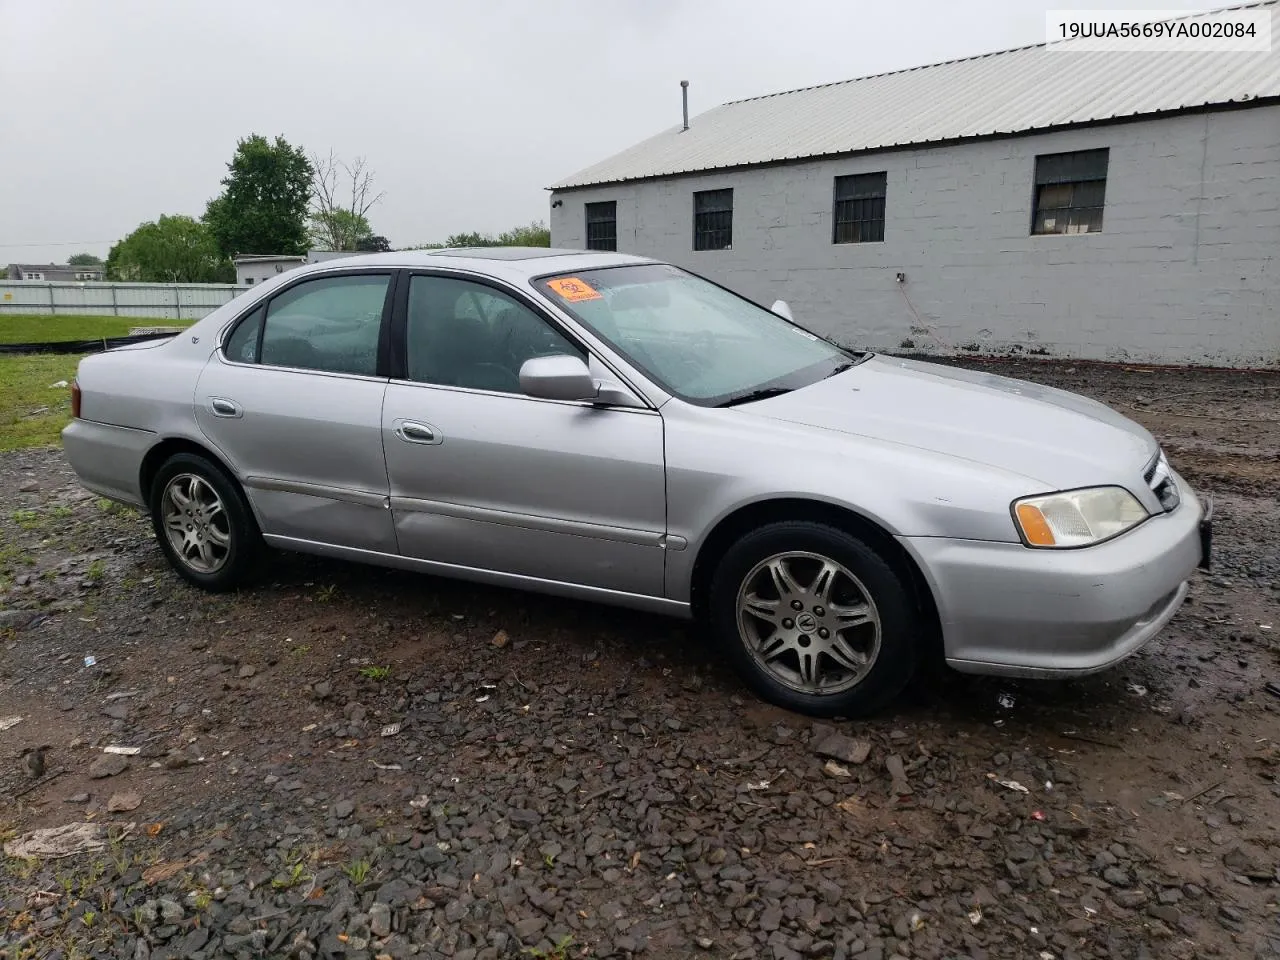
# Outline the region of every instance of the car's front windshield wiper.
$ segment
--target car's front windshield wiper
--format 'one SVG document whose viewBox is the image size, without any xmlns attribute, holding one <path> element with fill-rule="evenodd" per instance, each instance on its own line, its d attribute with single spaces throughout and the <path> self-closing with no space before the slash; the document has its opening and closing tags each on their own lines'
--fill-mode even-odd
<svg viewBox="0 0 1280 960">
<path fill-rule="evenodd" d="M 827 374 L 827 378 L 834 376 L 846 371 L 856 365 L 859 361 L 849 360 L 838 365 Z"/>
<path fill-rule="evenodd" d="M 755 390 L 734 396 L 717 404 L 716 407 L 727 407 L 772 397 L 792 392 L 793 388 L 774 386 Z"/>
</svg>

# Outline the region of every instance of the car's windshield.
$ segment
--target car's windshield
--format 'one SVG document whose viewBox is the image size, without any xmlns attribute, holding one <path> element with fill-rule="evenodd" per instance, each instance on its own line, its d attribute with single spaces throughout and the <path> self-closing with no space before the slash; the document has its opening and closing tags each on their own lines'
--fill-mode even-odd
<svg viewBox="0 0 1280 960">
<path fill-rule="evenodd" d="M 582 271 L 538 280 L 536 286 L 617 350 L 665 390 L 688 401 L 704 405 L 725 404 L 808 385 L 848 365 L 857 358 L 763 308 L 716 285 L 668 264 L 644 264 Z"/>
</svg>

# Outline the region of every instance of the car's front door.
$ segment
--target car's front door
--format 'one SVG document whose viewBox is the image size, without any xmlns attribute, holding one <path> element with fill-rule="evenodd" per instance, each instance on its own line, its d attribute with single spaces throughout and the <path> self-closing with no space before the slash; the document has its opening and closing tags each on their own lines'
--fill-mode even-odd
<svg viewBox="0 0 1280 960">
<path fill-rule="evenodd" d="M 353 272 L 304 280 L 283 289 L 237 322 L 201 374 L 194 399 L 196 418 L 203 432 L 240 475 L 267 538 L 283 546 L 298 540 L 395 554 L 396 543 L 387 500 L 388 488 L 381 436 L 381 409 L 387 382 L 383 327 L 390 312 L 393 272 Z"/>
<path fill-rule="evenodd" d="M 534 356 L 565 353 L 587 357 L 586 350 L 518 294 L 478 280 L 439 274 L 414 274 L 401 297 L 393 330 L 398 369 L 388 385 L 382 420 L 392 507 L 401 552 L 407 556 L 452 565 L 648 596 L 663 596 L 665 505 L 663 422 L 656 410 L 534 399 L 519 391 L 520 364 Z"/>
</svg>

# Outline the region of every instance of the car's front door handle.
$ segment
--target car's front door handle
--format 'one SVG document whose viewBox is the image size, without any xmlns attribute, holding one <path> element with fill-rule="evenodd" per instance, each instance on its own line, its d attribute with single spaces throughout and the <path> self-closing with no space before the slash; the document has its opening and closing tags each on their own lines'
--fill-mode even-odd
<svg viewBox="0 0 1280 960">
<path fill-rule="evenodd" d="M 239 417 L 243 414 L 240 408 L 234 401 L 225 398 L 215 397 L 210 399 L 210 408 L 215 416 L 231 418 Z"/>
<path fill-rule="evenodd" d="M 424 444 L 439 444 L 443 439 L 435 428 L 427 424 L 410 420 L 403 420 L 398 423 L 395 433 L 405 442 Z"/>
</svg>

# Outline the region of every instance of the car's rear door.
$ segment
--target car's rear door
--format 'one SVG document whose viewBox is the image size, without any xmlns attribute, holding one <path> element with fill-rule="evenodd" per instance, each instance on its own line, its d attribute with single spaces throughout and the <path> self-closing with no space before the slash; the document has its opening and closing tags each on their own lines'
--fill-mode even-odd
<svg viewBox="0 0 1280 960">
<path fill-rule="evenodd" d="M 202 372 L 195 395 L 195 416 L 203 432 L 239 474 L 268 540 L 287 547 L 291 541 L 306 541 L 395 554 L 395 535 L 387 502 L 388 487 L 381 435 L 381 409 L 387 382 L 387 330 L 396 275 L 394 270 L 330 272 L 297 280 L 238 320 Z"/>
<path fill-rule="evenodd" d="M 646 405 L 612 407 L 531 398 L 519 391 L 519 366 L 533 356 L 570 352 L 587 358 L 587 351 L 519 293 L 481 278 L 437 272 L 410 274 L 399 300 L 393 332 L 395 364 L 383 409 L 383 427 L 392 509 L 401 552 L 410 557 L 450 565 L 654 597 L 663 596 L 666 517 L 662 417 Z"/>
</svg>

